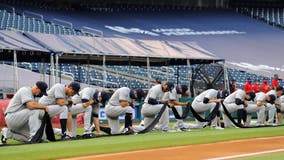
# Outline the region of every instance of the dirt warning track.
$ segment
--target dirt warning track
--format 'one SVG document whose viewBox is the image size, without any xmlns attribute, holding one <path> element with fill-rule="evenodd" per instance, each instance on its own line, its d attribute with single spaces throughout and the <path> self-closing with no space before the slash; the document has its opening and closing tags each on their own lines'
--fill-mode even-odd
<svg viewBox="0 0 284 160">
<path fill-rule="evenodd" d="M 71 158 L 68 158 L 68 160 L 89 160 L 93 159 L 98 160 L 151 160 L 192 160 L 207 159 L 218 160 L 238 158 L 256 155 L 265 154 L 269 154 L 277 152 L 284 152 L 284 136 L 279 137 L 274 137 L 260 138 L 241 140 L 228 141 L 215 143 L 194 145 L 173 147 L 143 150 L 117 153 L 96 155 Z"/>
</svg>

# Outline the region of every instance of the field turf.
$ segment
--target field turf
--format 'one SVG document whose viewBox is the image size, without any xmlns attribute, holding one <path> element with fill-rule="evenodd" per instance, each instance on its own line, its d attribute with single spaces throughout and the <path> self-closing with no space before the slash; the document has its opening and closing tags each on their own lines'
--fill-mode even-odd
<svg viewBox="0 0 284 160">
<path fill-rule="evenodd" d="M 127 151 L 166 147 L 187 145 L 208 143 L 240 139 L 261 137 L 284 136 L 284 127 L 270 127 L 268 128 L 263 128 L 243 129 L 231 128 L 223 130 L 211 130 L 209 127 L 201 130 L 192 130 L 189 132 L 165 133 L 157 131 L 145 134 L 126 136 L 118 136 L 98 138 L 83 140 L 65 141 L 26 145 L 10 146 L 0 147 L 0 155 L 1 159 L 27 159 L 31 160 L 36 159 L 54 159 L 70 157 L 89 155 Z M 16 144 L 17 142 L 10 140 L 9 139 L 8 144 Z"/>
</svg>

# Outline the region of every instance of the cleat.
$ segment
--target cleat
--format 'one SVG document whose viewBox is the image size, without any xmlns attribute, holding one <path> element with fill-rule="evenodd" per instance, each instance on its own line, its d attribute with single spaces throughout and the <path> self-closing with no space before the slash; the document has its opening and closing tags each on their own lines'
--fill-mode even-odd
<svg viewBox="0 0 284 160">
<path fill-rule="evenodd" d="M 1 140 L 2 144 L 6 144 L 7 142 L 7 134 L 8 128 L 2 128 L 1 135 L 2 133 Z"/>
<path fill-rule="evenodd" d="M 128 128 L 124 128 L 121 133 L 125 135 L 129 135 L 134 134 L 134 131 L 132 129 Z"/>
</svg>

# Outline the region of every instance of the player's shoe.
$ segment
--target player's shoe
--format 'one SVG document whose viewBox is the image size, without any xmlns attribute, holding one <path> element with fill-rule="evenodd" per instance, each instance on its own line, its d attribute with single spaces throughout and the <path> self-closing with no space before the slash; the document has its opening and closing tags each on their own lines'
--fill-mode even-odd
<svg viewBox="0 0 284 160">
<path fill-rule="evenodd" d="M 96 137 L 96 135 L 92 133 L 85 133 L 87 134 L 83 134 L 82 137 L 83 139 L 94 138 Z"/>
<path fill-rule="evenodd" d="M 8 128 L 2 128 L 1 135 L 2 133 L 1 140 L 2 144 L 6 144 L 7 142 L 7 136 Z"/>
<path fill-rule="evenodd" d="M 124 128 L 121 133 L 125 135 L 135 134 L 134 133 L 134 131 L 132 129 L 128 128 Z"/>
<path fill-rule="evenodd" d="M 96 129 L 95 125 L 93 123 L 90 128 L 90 129 L 93 133 Z"/>
<path fill-rule="evenodd" d="M 205 122 L 202 126 L 202 128 L 205 128 L 209 123 L 210 122 Z"/>
<path fill-rule="evenodd" d="M 143 119 L 140 123 L 140 126 L 144 126 L 144 121 Z"/>
<path fill-rule="evenodd" d="M 162 130 L 163 132 L 170 133 L 174 133 L 178 131 L 176 130 L 172 130 L 168 129 L 170 130 Z"/>
<path fill-rule="evenodd" d="M 61 137 L 61 140 L 73 140 L 74 138 L 70 135 L 68 133 L 64 133 Z"/>
<path fill-rule="evenodd" d="M 217 126 L 212 126 L 211 129 L 220 130 L 224 130 L 224 128 Z"/>
</svg>

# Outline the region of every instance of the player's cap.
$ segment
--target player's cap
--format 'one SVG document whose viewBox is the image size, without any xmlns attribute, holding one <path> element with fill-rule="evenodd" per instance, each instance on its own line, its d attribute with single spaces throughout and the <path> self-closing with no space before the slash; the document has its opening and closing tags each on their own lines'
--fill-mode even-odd
<svg viewBox="0 0 284 160">
<path fill-rule="evenodd" d="M 75 82 L 71 82 L 69 85 L 69 87 L 73 87 L 72 88 L 77 95 L 79 95 L 80 87 L 80 83 Z"/>
<path fill-rule="evenodd" d="M 283 91 L 283 87 L 282 86 L 278 86 L 276 89 L 276 91 Z"/>
<path fill-rule="evenodd" d="M 168 82 L 166 83 L 168 91 L 170 91 L 171 92 L 174 87 L 174 83 L 170 82 Z"/>
<path fill-rule="evenodd" d="M 100 103 L 105 104 L 106 102 L 107 101 L 108 101 L 110 97 L 109 98 L 109 93 L 108 93 L 104 91 L 101 92 L 102 102 Z"/>
<path fill-rule="evenodd" d="M 145 95 L 145 91 L 144 93 L 143 89 L 139 88 L 137 90 L 136 88 L 137 95 L 137 99 L 139 99 L 139 100 L 143 98 Z"/>
<path fill-rule="evenodd" d="M 223 90 L 222 93 L 221 97 L 222 96 L 221 98 L 225 99 L 228 95 L 229 97 L 229 93 L 228 90 Z"/>
<path fill-rule="evenodd" d="M 156 82 L 157 84 L 161 84 L 161 80 L 158 78 L 156 78 Z"/>
<path fill-rule="evenodd" d="M 248 92 L 246 93 L 250 96 L 250 100 L 254 100 L 256 95 L 255 94 L 254 92 Z"/>
<path fill-rule="evenodd" d="M 269 95 L 270 99 L 269 103 L 270 102 L 272 105 L 274 103 L 276 99 L 275 95 L 271 95 L 273 94 Z"/>
<path fill-rule="evenodd" d="M 187 92 L 188 88 L 188 86 L 186 85 L 181 85 L 182 91 L 183 94 Z"/>
<path fill-rule="evenodd" d="M 41 81 L 37 81 L 36 84 L 36 85 L 40 90 L 42 95 L 43 95 L 47 96 L 46 89 L 47 91 L 48 86 L 45 82 Z"/>
</svg>

